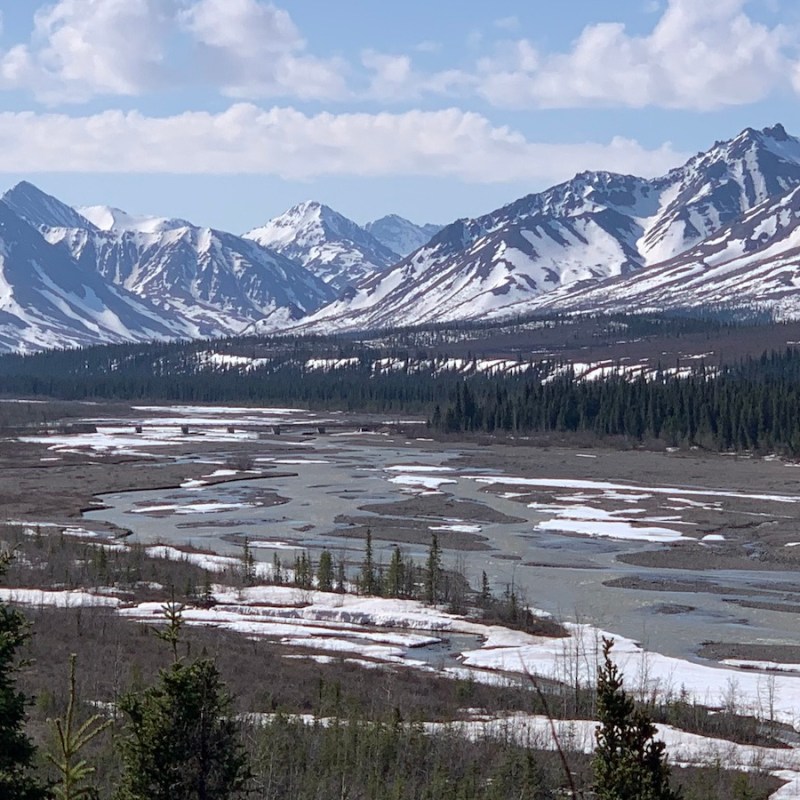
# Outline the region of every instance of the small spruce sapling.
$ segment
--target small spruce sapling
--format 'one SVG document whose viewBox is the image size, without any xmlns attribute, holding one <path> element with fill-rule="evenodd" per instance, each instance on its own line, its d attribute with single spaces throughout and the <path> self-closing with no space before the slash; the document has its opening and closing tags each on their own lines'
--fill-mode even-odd
<svg viewBox="0 0 800 800">
<path fill-rule="evenodd" d="M 95 800 L 98 791 L 89 782 L 96 769 L 80 756 L 81 751 L 112 724 L 112 720 L 103 720 L 102 716 L 95 714 L 79 725 L 76 719 L 77 696 L 76 687 L 76 655 L 71 653 L 69 667 L 69 688 L 67 709 L 63 717 L 49 720 L 55 731 L 56 737 L 56 750 L 47 754 L 47 758 L 55 767 L 59 775 L 58 783 L 53 787 L 53 792 L 57 800 Z"/>
</svg>

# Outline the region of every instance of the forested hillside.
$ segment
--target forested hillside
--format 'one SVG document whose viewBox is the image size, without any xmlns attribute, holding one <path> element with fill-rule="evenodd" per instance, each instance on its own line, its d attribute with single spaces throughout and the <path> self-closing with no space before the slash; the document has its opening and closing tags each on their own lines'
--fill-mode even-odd
<svg viewBox="0 0 800 800">
<path fill-rule="evenodd" d="M 754 450 L 795 454 L 800 451 L 800 352 L 788 345 L 755 356 L 742 342 L 791 343 L 792 330 L 755 324 L 753 320 L 627 317 L 601 320 L 533 319 L 512 323 L 394 331 L 357 337 L 240 338 L 197 342 L 116 345 L 0 357 L 0 394 L 21 397 L 46 397 L 67 400 L 119 400 L 198 403 L 287 404 L 305 408 L 416 415 L 441 434 L 523 435 L 535 432 L 586 434 L 668 446 L 693 445 L 716 450 Z M 699 353 L 682 357 L 675 343 L 690 342 Z M 678 355 L 662 350 L 671 341 Z"/>
</svg>

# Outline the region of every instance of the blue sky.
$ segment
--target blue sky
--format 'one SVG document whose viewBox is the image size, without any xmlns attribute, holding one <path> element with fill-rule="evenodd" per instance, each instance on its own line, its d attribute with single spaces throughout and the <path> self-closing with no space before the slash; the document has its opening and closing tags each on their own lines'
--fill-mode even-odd
<svg viewBox="0 0 800 800">
<path fill-rule="evenodd" d="M 249 0 L 0 0 L 0 184 L 4 189 L 24 177 L 73 205 L 105 203 L 137 213 L 177 216 L 237 232 L 249 229 L 304 199 L 319 199 L 361 223 L 393 211 L 420 223 L 476 215 L 590 168 L 656 175 L 747 126 L 762 127 L 781 121 L 791 133 L 800 134 L 800 5 L 793 0 L 564 0 L 560 2 L 484 0 L 289 0 L 273 3 Z"/>
</svg>

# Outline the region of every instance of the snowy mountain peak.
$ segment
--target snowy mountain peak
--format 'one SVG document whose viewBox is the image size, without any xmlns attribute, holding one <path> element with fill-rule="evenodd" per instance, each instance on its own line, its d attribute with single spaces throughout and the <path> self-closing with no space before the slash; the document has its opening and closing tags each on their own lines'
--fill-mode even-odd
<svg viewBox="0 0 800 800">
<path fill-rule="evenodd" d="M 100 230 L 118 233 L 127 232 L 133 232 L 153 234 L 159 234 L 165 231 L 180 228 L 192 227 L 188 221 L 180 219 L 170 218 L 132 215 L 120 209 L 103 205 L 80 207 L 76 210 L 87 220 Z"/>
<path fill-rule="evenodd" d="M 790 138 L 784 127 L 781 123 L 777 123 L 773 126 L 764 128 L 762 133 L 778 141 L 785 141 Z"/>
<path fill-rule="evenodd" d="M 395 253 L 406 256 L 428 243 L 433 236 L 445 226 L 433 224 L 418 225 L 396 214 L 390 214 L 365 225 L 365 229 L 383 244 Z"/>
<path fill-rule="evenodd" d="M 733 143 L 746 140 L 757 142 L 765 142 L 769 140 L 773 140 L 777 142 L 784 142 L 791 138 L 781 123 L 776 123 L 775 125 L 766 127 L 760 130 L 749 127 L 745 128 L 740 134 L 731 141 Z M 716 144 L 727 144 L 724 141 Z"/>
<path fill-rule="evenodd" d="M 36 228 L 94 228 L 76 210 L 44 192 L 34 185 L 26 181 L 21 181 L 2 196 L 2 201 L 18 215 Z"/>
<path fill-rule="evenodd" d="M 327 206 L 315 201 L 306 201 L 295 206 L 261 226 L 246 233 L 245 237 L 300 263 L 336 290 L 341 290 L 399 261 L 400 255 L 388 248 L 364 228 Z"/>
</svg>

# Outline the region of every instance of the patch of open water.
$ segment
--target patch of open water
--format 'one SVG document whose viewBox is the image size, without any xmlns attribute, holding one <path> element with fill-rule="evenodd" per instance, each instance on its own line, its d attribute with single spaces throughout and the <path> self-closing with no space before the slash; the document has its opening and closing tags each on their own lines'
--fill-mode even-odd
<svg viewBox="0 0 800 800">
<path fill-rule="evenodd" d="M 648 543 L 565 535 L 553 530 L 537 531 L 536 524 L 553 516 L 492 492 L 481 491 L 483 485 L 465 475 L 475 475 L 475 470 L 445 472 L 450 482 L 439 489 L 454 500 L 474 502 L 524 521 L 507 523 L 478 523 L 492 550 L 483 552 L 445 551 L 445 564 L 457 564 L 477 587 L 483 570 L 498 595 L 511 585 L 526 603 L 564 619 L 588 622 L 634 639 L 664 654 L 691 658 L 701 642 L 709 640 L 799 642 L 800 636 L 792 614 L 741 607 L 725 600 L 729 595 L 626 589 L 604 586 L 603 581 L 624 576 L 677 580 L 704 580 L 733 587 L 770 583 L 797 583 L 793 572 L 723 571 L 699 574 L 694 570 L 648 568 L 616 562 L 618 554 L 658 547 Z M 133 541 L 189 545 L 228 555 L 242 553 L 236 536 L 281 543 L 280 548 L 260 547 L 253 552 L 257 560 L 272 561 L 274 551 L 287 563 L 293 559 L 292 546 L 316 554 L 324 548 L 348 561 L 358 563 L 364 540 L 346 535 L 348 524 L 333 523 L 337 515 L 360 516 L 359 506 L 408 500 L 412 488 L 388 481 L 399 473 L 387 468 L 401 464 L 443 466 L 461 453 L 456 449 L 433 452 L 408 446 L 368 446 L 355 439 L 318 440 L 308 451 L 311 462 L 286 467 L 297 475 L 262 478 L 189 490 L 127 492 L 102 496 L 106 508 L 85 514 L 89 520 L 110 522 L 133 531 Z M 158 516 L 132 512 L 138 507 L 207 503 L 249 504 L 209 513 L 169 513 Z M 394 543 L 374 538 L 375 560 L 387 564 Z M 419 563 L 427 556 L 427 544 L 400 544 L 402 551 Z M 273 493 L 289 499 L 285 504 L 261 506 L 258 499 Z M 692 606 L 686 613 L 662 613 L 665 605 Z M 442 525 L 439 518 L 425 520 L 430 525 Z"/>
</svg>

